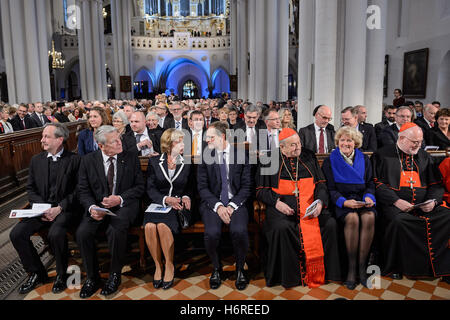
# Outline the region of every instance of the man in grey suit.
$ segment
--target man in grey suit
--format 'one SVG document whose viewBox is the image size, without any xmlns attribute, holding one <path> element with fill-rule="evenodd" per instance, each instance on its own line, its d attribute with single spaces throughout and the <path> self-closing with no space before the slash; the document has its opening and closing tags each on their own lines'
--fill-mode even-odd
<svg viewBox="0 0 450 320">
<path fill-rule="evenodd" d="M 38 102 L 34 104 L 35 108 L 35 111 L 31 114 L 31 118 L 33 119 L 36 124 L 37 127 L 41 127 L 45 126 L 46 123 L 50 123 L 51 122 L 43 113 L 43 104 L 39 102 Z"/>
<path fill-rule="evenodd" d="M 335 148 L 334 137 L 335 133 L 334 126 L 328 123 L 332 120 L 332 114 L 331 110 L 328 106 L 324 105 L 319 105 L 316 109 L 313 115 L 315 119 L 314 123 L 305 127 L 300 129 L 299 134 L 301 141 L 302 146 L 316 153 L 329 153 Z"/>
</svg>

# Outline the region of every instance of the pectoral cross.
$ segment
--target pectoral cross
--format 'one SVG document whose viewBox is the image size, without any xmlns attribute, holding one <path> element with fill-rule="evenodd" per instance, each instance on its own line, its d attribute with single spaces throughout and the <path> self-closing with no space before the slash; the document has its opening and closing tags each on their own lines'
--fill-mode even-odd
<svg viewBox="0 0 450 320">
<path fill-rule="evenodd" d="M 411 177 L 410 177 L 408 181 L 406 182 L 410 184 L 410 188 L 413 189 L 414 188 L 414 184 L 417 182 L 412 180 L 414 179 Z"/>
<path fill-rule="evenodd" d="M 299 195 L 299 191 L 297 183 L 295 183 L 295 190 L 291 193 L 295 194 L 296 197 L 300 196 Z"/>
</svg>

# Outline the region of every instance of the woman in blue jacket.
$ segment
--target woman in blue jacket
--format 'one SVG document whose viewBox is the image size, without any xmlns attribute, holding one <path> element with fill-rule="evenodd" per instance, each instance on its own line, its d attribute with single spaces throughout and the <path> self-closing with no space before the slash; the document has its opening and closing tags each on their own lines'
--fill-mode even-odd
<svg viewBox="0 0 450 320">
<path fill-rule="evenodd" d="M 105 111 L 100 107 L 94 107 L 89 111 L 88 122 L 88 128 L 83 130 L 79 133 L 78 140 L 78 154 L 81 156 L 98 150 L 98 146 L 94 138 L 94 134 L 97 129 L 103 125 L 109 124 L 107 115 Z"/>
</svg>

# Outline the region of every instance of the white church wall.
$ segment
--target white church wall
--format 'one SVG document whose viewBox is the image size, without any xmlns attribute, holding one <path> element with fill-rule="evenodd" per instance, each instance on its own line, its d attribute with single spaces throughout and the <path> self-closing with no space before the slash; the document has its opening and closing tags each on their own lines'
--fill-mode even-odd
<svg viewBox="0 0 450 320">
<path fill-rule="evenodd" d="M 441 69 L 445 67 L 446 60 L 443 59 L 450 50 L 450 1 L 444 0 L 429 0 L 425 1 L 421 0 L 396 0 L 388 2 L 387 50 L 386 54 L 389 54 L 388 96 L 384 98 L 384 103 L 392 104 L 394 88 L 402 88 L 403 82 L 403 69 L 404 53 L 407 52 L 425 48 L 429 48 L 429 55 L 426 98 L 405 98 L 408 100 L 417 100 L 421 101 L 425 104 L 431 102 L 439 97 L 445 98 L 440 102 L 445 106 L 450 106 L 449 96 L 438 92 L 438 87 L 443 85 L 438 83 L 439 75 L 443 78 Z"/>
</svg>

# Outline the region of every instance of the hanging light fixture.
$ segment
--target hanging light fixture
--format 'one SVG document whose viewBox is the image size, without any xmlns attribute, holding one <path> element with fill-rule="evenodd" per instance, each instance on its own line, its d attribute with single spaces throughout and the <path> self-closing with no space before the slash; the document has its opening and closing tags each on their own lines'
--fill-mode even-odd
<svg viewBox="0 0 450 320">
<path fill-rule="evenodd" d="M 65 60 L 62 57 L 62 53 L 55 50 L 54 42 L 52 39 L 52 50 L 50 51 L 48 51 L 48 56 L 52 58 L 52 68 L 55 69 L 64 69 L 65 64 Z"/>
</svg>

